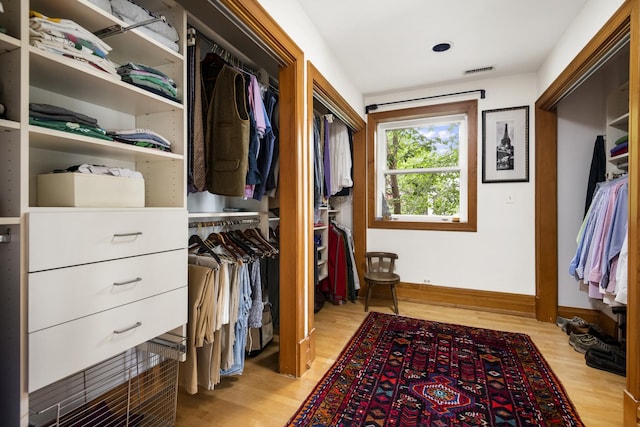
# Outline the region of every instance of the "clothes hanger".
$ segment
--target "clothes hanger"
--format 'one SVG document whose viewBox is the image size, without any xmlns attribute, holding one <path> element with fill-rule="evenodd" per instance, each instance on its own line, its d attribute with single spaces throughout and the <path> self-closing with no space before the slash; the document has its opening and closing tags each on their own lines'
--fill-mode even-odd
<svg viewBox="0 0 640 427">
<path fill-rule="evenodd" d="M 256 249 L 261 252 L 261 256 L 271 256 L 272 252 L 271 248 L 266 246 L 262 240 L 255 238 L 252 231 L 254 229 L 247 229 L 240 233 L 242 234 L 242 238 L 244 239 L 252 245 L 256 247 Z"/>
<path fill-rule="evenodd" d="M 271 257 L 275 256 L 279 251 L 265 239 L 263 237 L 260 232 L 257 228 L 251 228 L 244 231 L 245 236 L 253 242 L 261 247 L 263 251 L 267 253 Z"/>
<path fill-rule="evenodd" d="M 256 249 L 256 248 L 248 244 L 247 240 L 243 237 L 242 233 L 238 230 L 232 230 L 225 233 L 228 241 L 232 242 L 237 249 L 242 252 L 248 257 L 252 260 L 258 259 L 262 255 Z"/>
<path fill-rule="evenodd" d="M 199 236 L 194 234 L 194 235 L 190 236 L 189 241 L 189 250 L 193 247 L 198 247 L 202 251 L 206 253 L 211 255 L 220 264 L 221 260 L 218 255 L 214 252 L 212 248 L 205 243 Z"/>
<path fill-rule="evenodd" d="M 222 247 L 232 259 L 239 263 L 242 263 L 244 258 L 243 255 L 236 251 L 236 250 L 232 245 L 228 243 L 222 233 L 211 233 L 205 241 L 210 243 L 216 246 Z"/>
<path fill-rule="evenodd" d="M 257 253 L 259 257 L 263 258 L 272 256 L 272 248 L 264 244 L 262 240 L 254 238 L 250 228 L 243 231 L 239 230 L 237 232 L 238 238 L 245 242 L 254 249 Z"/>
</svg>

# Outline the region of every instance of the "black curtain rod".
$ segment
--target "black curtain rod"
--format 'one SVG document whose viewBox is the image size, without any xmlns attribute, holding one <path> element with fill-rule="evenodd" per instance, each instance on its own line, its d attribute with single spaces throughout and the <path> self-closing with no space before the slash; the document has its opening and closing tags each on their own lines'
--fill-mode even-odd
<svg viewBox="0 0 640 427">
<path fill-rule="evenodd" d="M 367 114 L 371 111 L 376 110 L 380 106 L 409 102 L 417 101 L 436 98 L 450 96 L 472 93 L 476 92 L 480 92 L 480 98 L 483 99 L 485 98 L 485 89 L 479 89 L 477 90 L 472 90 L 452 93 L 446 94 L 436 95 L 418 98 L 397 101 L 393 101 L 377 104 L 370 104 L 365 107 L 365 113 Z"/>
</svg>

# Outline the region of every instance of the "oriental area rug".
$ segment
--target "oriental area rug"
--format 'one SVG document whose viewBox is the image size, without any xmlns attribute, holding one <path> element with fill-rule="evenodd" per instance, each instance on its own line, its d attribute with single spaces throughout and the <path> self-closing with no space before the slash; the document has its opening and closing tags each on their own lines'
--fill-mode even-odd
<svg viewBox="0 0 640 427">
<path fill-rule="evenodd" d="M 371 312 L 343 350 L 335 363 L 288 422 L 289 426 L 400 426 L 584 426 L 560 383 L 529 337 L 523 334 L 462 326 Z"/>
</svg>

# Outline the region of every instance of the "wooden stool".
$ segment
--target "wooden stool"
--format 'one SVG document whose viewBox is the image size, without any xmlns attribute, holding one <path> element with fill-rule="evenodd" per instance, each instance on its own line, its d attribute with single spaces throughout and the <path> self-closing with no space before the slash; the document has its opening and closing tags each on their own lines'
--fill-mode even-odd
<svg viewBox="0 0 640 427">
<path fill-rule="evenodd" d="M 399 314 L 395 285 L 399 283 L 400 279 L 399 275 L 394 273 L 395 261 L 398 257 L 396 253 L 382 252 L 367 252 L 365 255 L 367 262 L 364 279 L 368 287 L 365 305 L 365 311 L 368 311 L 368 307 L 372 292 L 373 285 L 389 285 L 391 289 L 394 305 L 395 315 Z"/>
</svg>

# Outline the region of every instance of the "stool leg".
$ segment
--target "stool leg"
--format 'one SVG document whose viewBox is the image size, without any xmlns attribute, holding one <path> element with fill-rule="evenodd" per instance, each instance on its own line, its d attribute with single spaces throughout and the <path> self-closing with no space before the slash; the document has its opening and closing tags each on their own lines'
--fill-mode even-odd
<svg viewBox="0 0 640 427">
<path fill-rule="evenodd" d="M 367 290 L 367 294 L 365 302 L 365 312 L 367 312 L 369 303 L 372 293 L 373 284 L 371 283 L 367 283 L 368 288 Z"/>
<path fill-rule="evenodd" d="M 398 303 L 396 292 L 395 285 L 391 285 L 391 289 L 394 303 L 394 310 L 396 315 L 398 315 L 399 314 Z"/>
</svg>

